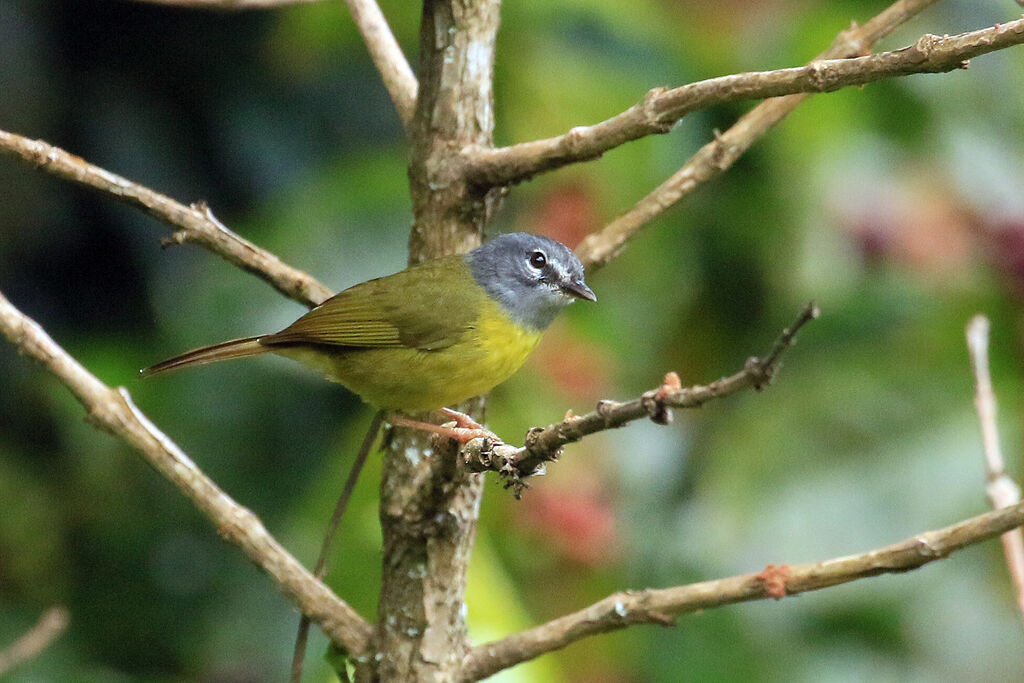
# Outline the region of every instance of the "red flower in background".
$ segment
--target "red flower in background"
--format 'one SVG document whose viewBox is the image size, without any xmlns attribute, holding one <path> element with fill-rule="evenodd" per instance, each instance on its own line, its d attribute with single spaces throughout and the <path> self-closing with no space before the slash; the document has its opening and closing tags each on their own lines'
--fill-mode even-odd
<svg viewBox="0 0 1024 683">
<path fill-rule="evenodd" d="M 536 231 L 551 237 L 568 245 L 574 247 L 589 234 L 599 228 L 600 223 L 591 190 L 580 183 L 567 183 L 558 186 L 549 192 L 542 201 L 537 216 L 531 221 L 537 225 Z"/>
<path fill-rule="evenodd" d="M 610 497 L 600 491 L 601 485 L 597 478 L 578 471 L 574 472 L 572 489 L 552 484 L 532 487 L 528 492 L 529 504 L 517 509 L 514 519 L 546 540 L 564 559 L 583 565 L 594 567 L 610 564 L 618 557 L 619 546 L 615 525 L 614 507 Z"/>
</svg>

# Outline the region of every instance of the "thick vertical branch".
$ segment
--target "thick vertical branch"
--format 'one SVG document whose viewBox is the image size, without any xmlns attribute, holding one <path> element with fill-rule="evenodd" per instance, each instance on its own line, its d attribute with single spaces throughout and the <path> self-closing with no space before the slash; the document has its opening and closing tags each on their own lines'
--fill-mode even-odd
<svg viewBox="0 0 1024 683">
<path fill-rule="evenodd" d="M 432 452 L 424 434 L 398 429 L 387 450 L 381 489 L 380 515 L 383 535 L 382 582 L 375 647 L 376 656 L 357 665 L 359 680 L 414 681 L 448 681 L 457 679 L 459 666 L 468 650 L 464 608 L 466 573 L 475 534 L 482 488 L 482 475 L 468 472 L 452 452 Z M 413 148 L 409 171 L 415 221 L 410 238 L 410 261 L 414 263 L 446 253 L 464 252 L 478 245 L 498 194 L 470 189 L 460 168 L 459 153 L 466 145 L 492 146 L 493 118 L 492 86 L 495 38 L 499 22 L 500 0 L 425 0 L 420 37 L 420 84 L 415 115 L 410 130 Z"/>
<path fill-rule="evenodd" d="M 493 87 L 494 43 L 499 21 L 500 0 L 490 0 L 471 3 L 457 0 L 426 0 L 420 36 L 420 88 L 412 131 L 413 155 L 409 170 L 415 221 L 410 240 L 410 261 L 415 262 L 447 253 L 467 251 L 479 245 L 483 227 L 490 215 L 497 192 L 476 193 L 468 185 L 463 173 L 460 152 L 466 145 L 493 146 Z"/>
</svg>

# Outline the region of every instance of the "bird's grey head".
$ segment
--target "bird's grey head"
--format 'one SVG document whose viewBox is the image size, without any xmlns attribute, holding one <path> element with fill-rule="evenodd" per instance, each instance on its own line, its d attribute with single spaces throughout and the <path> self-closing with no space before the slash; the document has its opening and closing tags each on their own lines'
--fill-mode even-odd
<svg viewBox="0 0 1024 683">
<path fill-rule="evenodd" d="M 524 233 L 506 233 L 498 236 L 466 255 L 466 259 L 477 282 L 490 296 L 501 304 L 515 321 L 539 331 L 547 327 L 560 310 L 578 298 L 596 301 L 596 296 L 584 281 L 584 268 L 576 256 L 566 245 L 546 237 Z"/>
</svg>

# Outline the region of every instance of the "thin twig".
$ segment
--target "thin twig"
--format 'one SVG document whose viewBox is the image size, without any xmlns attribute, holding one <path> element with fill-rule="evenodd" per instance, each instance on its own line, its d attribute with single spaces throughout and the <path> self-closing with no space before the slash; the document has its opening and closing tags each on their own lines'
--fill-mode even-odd
<svg viewBox="0 0 1024 683">
<path fill-rule="evenodd" d="M 512 666 L 566 646 L 587 637 L 639 624 L 673 625 L 678 617 L 684 614 L 735 603 L 799 594 L 881 574 L 906 572 L 947 556 L 956 551 L 1024 525 L 1024 502 L 1010 507 L 976 516 L 942 529 L 919 534 L 898 543 L 864 553 L 811 564 L 772 567 L 767 571 L 663 589 L 650 589 L 616 593 L 583 609 L 498 641 L 473 648 L 465 658 L 461 681 L 466 682 L 480 680 Z"/>
<path fill-rule="evenodd" d="M 809 94 L 794 94 L 765 101 L 743 116 L 730 128 L 705 145 L 675 174 L 635 204 L 632 208 L 599 231 L 587 236 L 575 250 L 587 269 L 604 265 L 617 255 L 628 240 L 651 221 L 701 185 L 729 169 L 735 161 L 763 135 L 798 106 Z M 830 47 L 816 57 L 814 61 L 870 54 L 870 47 L 897 27 L 939 0 L 899 0 L 861 27 L 855 24 L 838 35 Z"/>
<path fill-rule="evenodd" d="M 214 217 L 208 206 L 203 201 L 186 206 L 168 197 L 87 162 L 81 158 L 40 140 L 33 140 L 0 129 L 0 152 L 25 161 L 42 170 L 57 176 L 100 191 L 108 196 L 143 210 L 174 229 L 173 234 L 162 242 L 166 246 L 190 242 L 203 247 L 219 255 L 229 262 L 261 278 L 284 295 L 311 307 L 330 297 L 332 292 L 307 273 L 287 265 L 272 253 L 253 244 L 228 229 Z"/>
<path fill-rule="evenodd" d="M 994 510 L 1018 504 L 1021 498 L 1020 486 L 1005 472 L 997 425 L 997 403 L 991 380 L 988 352 L 990 323 L 984 315 L 975 315 L 966 327 L 967 345 L 976 384 L 975 404 L 978 414 L 982 432 L 986 471 L 986 492 Z M 1001 540 L 1008 570 L 1016 592 L 1018 608 L 1024 618 L 1024 536 L 1019 528 L 1002 535 Z"/>
<path fill-rule="evenodd" d="M 593 433 L 623 426 L 636 419 L 649 418 L 663 425 L 671 421 L 671 408 L 687 408 L 698 407 L 711 400 L 724 397 L 749 388 L 759 389 L 770 383 L 778 368 L 777 361 L 782 352 L 794 344 L 796 333 L 808 322 L 819 316 L 820 310 L 812 303 L 808 303 L 792 326 L 784 330 L 764 358 L 748 358 L 744 370 L 706 385 L 681 388 L 676 373 L 669 373 L 663 385 L 644 393 L 641 397 L 628 402 L 600 401 L 594 411 L 582 416 L 568 415 L 562 422 L 543 428 L 533 428 L 527 433 L 524 446 L 517 447 L 484 438 L 472 439 L 461 451 L 463 462 L 472 471 L 496 471 L 506 478 L 507 484 L 518 498 L 525 486 L 524 478 L 542 473 L 545 463 L 557 460 L 563 447 Z"/>
<path fill-rule="evenodd" d="M 146 461 L 180 490 L 211 522 L 223 538 L 241 549 L 247 557 L 272 578 L 278 590 L 321 627 L 333 643 L 353 653 L 363 652 L 373 629 L 352 607 L 338 597 L 285 550 L 254 514 L 234 501 L 223 491 L 168 437 L 159 430 L 133 403 L 126 389 L 107 387 L 50 338 L 37 323 L 20 312 L 0 292 L 0 330 L 20 351 L 36 360 L 68 388 L 86 410 L 88 421 L 133 446 Z"/>
<path fill-rule="evenodd" d="M 845 87 L 865 84 L 892 77 L 920 73 L 940 73 L 966 67 L 970 58 L 1024 42 L 1024 19 L 954 36 L 924 35 L 913 45 L 898 50 L 860 57 L 815 60 L 802 67 L 735 74 L 705 80 L 672 89 L 657 88 L 649 91 L 642 100 L 622 113 L 596 125 L 576 127 L 564 135 L 495 149 L 472 148 L 466 151 L 466 171 L 473 183 L 490 186 L 518 183 L 538 173 L 580 161 L 595 159 L 612 148 L 648 135 L 666 133 L 687 114 L 729 102 L 775 97 L 798 93 L 830 92 Z"/>
<path fill-rule="evenodd" d="M 355 23 L 363 38 L 372 60 L 378 71 L 404 126 L 408 128 L 415 112 L 418 84 L 417 80 L 405 56 L 397 42 L 384 16 L 375 0 L 345 0 Z"/>
<path fill-rule="evenodd" d="M 353 493 L 356 484 L 384 419 L 385 413 L 378 410 L 372 419 L 370 425 L 344 484 L 343 489 L 337 501 L 322 542 L 320 552 L 313 571 L 314 576 L 322 580 L 327 574 L 326 562 L 335 535 Z M 291 683 L 299 683 L 301 680 L 310 621 L 307 615 L 302 614 L 298 628 L 291 669 Z"/>
<path fill-rule="evenodd" d="M 69 612 L 64 606 L 55 606 L 43 613 L 33 627 L 0 653 L 0 676 L 4 675 L 19 665 L 35 658 L 65 631 L 69 623 Z"/>
</svg>

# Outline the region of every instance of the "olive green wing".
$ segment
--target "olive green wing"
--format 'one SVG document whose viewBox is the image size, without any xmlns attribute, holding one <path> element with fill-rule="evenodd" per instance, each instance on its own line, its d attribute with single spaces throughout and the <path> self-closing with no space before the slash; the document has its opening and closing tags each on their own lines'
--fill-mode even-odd
<svg viewBox="0 0 1024 683">
<path fill-rule="evenodd" d="M 344 291 L 326 301 L 277 334 L 259 338 L 261 343 L 266 345 L 287 344 L 316 344 L 366 348 L 399 347 L 433 350 L 445 348 L 457 342 L 477 319 L 482 293 L 462 257 L 456 256 L 431 261 L 392 275 L 362 283 Z"/>
</svg>

